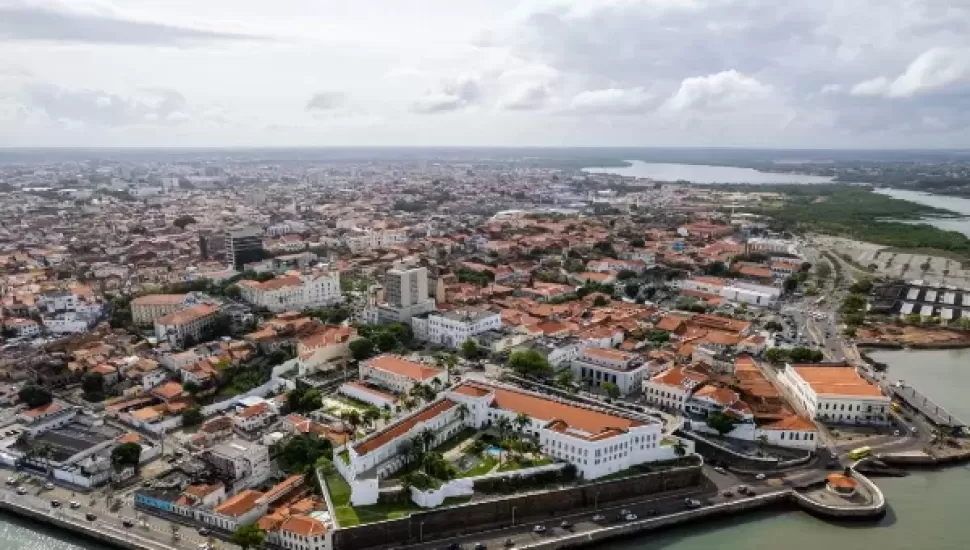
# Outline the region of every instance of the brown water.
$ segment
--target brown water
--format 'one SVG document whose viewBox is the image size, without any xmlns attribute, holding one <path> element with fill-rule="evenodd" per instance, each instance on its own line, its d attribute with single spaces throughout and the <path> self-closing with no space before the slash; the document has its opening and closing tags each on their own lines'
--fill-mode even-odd
<svg viewBox="0 0 970 550">
<path fill-rule="evenodd" d="M 827 522 L 801 512 L 779 514 L 761 513 L 676 529 L 608 545 L 610 549 L 625 550 L 665 549 L 673 550 L 970 550 L 970 469 L 958 466 L 936 471 L 917 471 L 904 478 L 881 478 L 877 481 L 887 497 L 891 509 L 882 520 L 873 524 L 840 524 Z M 895 379 L 902 378 L 965 421 L 970 421 L 970 350 L 948 350 L 944 351 L 890 351 L 870 353 L 874 359 L 890 365 L 889 376 Z"/>
</svg>

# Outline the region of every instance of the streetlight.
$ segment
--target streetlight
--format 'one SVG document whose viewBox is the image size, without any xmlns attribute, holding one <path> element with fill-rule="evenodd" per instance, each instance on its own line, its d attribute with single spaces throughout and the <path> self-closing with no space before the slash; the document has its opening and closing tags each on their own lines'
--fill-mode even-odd
<svg viewBox="0 0 970 550">
<path fill-rule="evenodd" d="M 515 523 L 515 513 L 517 508 L 518 507 L 514 506 L 512 508 L 512 519 L 511 526 L 514 527 Z"/>
<path fill-rule="evenodd" d="M 598 510 L 598 498 L 600 494 L 600 491 L 597 491 L 594 496 L 594 511 L 597 510 Z"/>
<path fill-rule="evenodd" d="M 423 540 L 423 526 L 425 522 L 423 520 L 419 525 L 419 543 L 424 541 Z"/>
</svg>

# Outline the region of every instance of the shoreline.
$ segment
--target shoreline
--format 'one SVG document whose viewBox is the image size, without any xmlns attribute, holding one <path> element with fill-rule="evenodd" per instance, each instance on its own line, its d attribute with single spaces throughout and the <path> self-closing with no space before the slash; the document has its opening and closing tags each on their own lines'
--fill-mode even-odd
<svg viewBox="0 0 970 550">
<path fill-rule="evenodd" d="M 46 513 L 4 499 L 0 501 L 0 511 L 13 515 L 33 523 L 59 529 L 78 537 L 125 550 L 155 550 L 170 549 L 174 547 L 145 539 L 135 534 L 123 536 L 99 527 L 98 523 L 94 522 L 90 525 L 86 525 L 61 516 Z"/>
</svg>

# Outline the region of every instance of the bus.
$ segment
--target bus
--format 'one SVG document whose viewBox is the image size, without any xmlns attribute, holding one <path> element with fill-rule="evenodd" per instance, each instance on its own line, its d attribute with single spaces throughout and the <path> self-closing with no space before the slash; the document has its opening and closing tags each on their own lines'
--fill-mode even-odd
<svg viewBox="0 0 970 550">
<path fill-rule="evenodd" d="M 863 446 L 852 450 L 848 454 L 849 458 L 855 460 L 859 460 L 867 457 L 871 455 L 871 448 L 867 446 Z"/>
<path fill-rule="evenodd" d="M 891 408 L 894 412 L 898 413 L 902 413 L 902 409 L 899 403 L 900 402 L 893 401 L 891 404 Z"/>
</svg>

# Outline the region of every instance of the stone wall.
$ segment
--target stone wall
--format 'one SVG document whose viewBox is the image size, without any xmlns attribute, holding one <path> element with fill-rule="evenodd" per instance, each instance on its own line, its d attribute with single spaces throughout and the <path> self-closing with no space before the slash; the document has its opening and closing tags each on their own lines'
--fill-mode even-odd
<svg viewBox="0 0 970 550">
<path fill-rule="evenodd" d="M 660 492 L 698 486 L 702 480 L 701 467 L 689 466 L 597 483 L 592 483 L 555 491 L 544 491 L 412 514 L 409 518 L 397 519 L 338 530 L 334 534 L 334 550 L 359 550 L 392 546 L 399 547 L 406 544 L 418 542 L 419 532 L 423 532 L 424 542 L 470 532 L 510 525 L 514 507 L 516 522 L 548 519 L 559 514 L 593 508 L 595 504 L 604 505 L 614 501 L 647 496 Z"/>
</svg>

